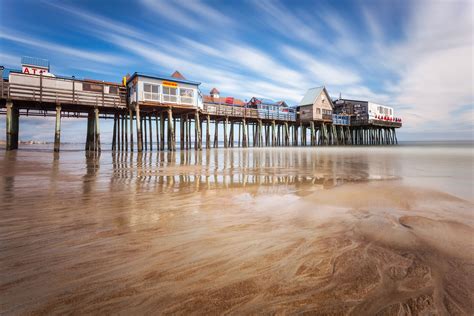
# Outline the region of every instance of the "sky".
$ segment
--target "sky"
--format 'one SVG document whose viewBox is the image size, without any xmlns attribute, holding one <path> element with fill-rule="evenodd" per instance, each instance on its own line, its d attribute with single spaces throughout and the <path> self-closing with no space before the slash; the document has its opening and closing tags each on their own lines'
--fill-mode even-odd
<svg viewBox="0 0 474 316">
<path fill-rule="evenodd" d="M 168 75 L 177 69 L 188 79 L 202 82 L 201 89 L 206 95 L 212 87 L 218 88 L 223 96 L 232 96 L 248 100 L 254 95 L 297 104 L 308 88 L 324 85 L 331 96 L 367 100 L 395 107 L 395 116 L 403 117 L 404 127 L 397 132 L 400 140 L 474 140 L 474 84 L 473 80 L 474 8 L 471 0 L 415 1 L 402 0 L 396 1 L 313 1 L 155 0 L 56 1 L 0 0 L 0 65 L 20 69 L 20 56 L 31 56 L 49 59 L 54 74 L 119 82 L 124 75 L 135 71 Z M 20 122 L 20 139 L 53 140 L 55 127 L 46 120 L 27 118 Z M 72 119 L 64 119 L 61 127 L 67 141 L 78 141 L 85 137 L 85 122 Z M 5 121 L 0 119 L 0 133 L 5 134 Z M 110 134 L 110 123 L 104 123 L 104 134 Z"/>
</svg>

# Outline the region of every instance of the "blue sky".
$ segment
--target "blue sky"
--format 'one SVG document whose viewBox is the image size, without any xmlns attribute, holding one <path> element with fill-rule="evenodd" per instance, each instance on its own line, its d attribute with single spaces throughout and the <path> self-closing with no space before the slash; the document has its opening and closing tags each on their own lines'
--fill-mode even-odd
<svg viewBox="0 0 474 316">
<path fill-rule="evenodd" d="M 309 87 L 325 85 L 332 97 L 361 98 L 394 106 L 397 116 L 403 117 L 404 124 L 399 138 L 409 140 L 436 139 L 473 139 L 473 27 L 473 1 L 191 1 L 180 0 L 94 1 L 54 1 L 0 0 L 0 64 L 19 69 L 21 56 L 26 55 L 50 59 L 52 73 L 113 81 L 119 81 L 124 74 L 136 71 L 165 74 L 178 70 L 188 78 L 202 82 L 201 89 L 205 94 L 214 86 L 223 94 L 248 99 L 255 96 L 286 100 L 295 105 Z M 21 125 L 21 139 L 32 138 L 34 126 L 49 124 L 33 119 Z M 63 130 L 72 141 L 83 124 L 64 119 Z M 48 129 L 45 134 L 37 133 L 36 138 L 52 139 Z M 107 122 L 104 127 L 108 134 L 110 127 Z M 3 119 L 0 126 L 4 132 Z"/>
</svg>

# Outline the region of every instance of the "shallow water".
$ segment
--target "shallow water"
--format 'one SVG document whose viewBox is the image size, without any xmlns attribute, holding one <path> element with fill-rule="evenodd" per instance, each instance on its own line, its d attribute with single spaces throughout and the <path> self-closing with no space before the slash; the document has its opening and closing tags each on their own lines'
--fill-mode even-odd
<svg viewBox="0 0 474 316">
<path fill-rule="evenodd" d="M 87 157 L 82 151 L 66 150 L 57 155 L 35 146 L 1 154 L 0 225 L 0 312 L 11 313 L 169 313 L 291 313 L 414 314 L 473 314 L 472 297 L 474 280 L 473 199 L 473 149 L 471 145 L 448 146 L 441 144 L 426 146 L 417 144 L 412 146 L 386 147 L 229 149 L 194 152 L 127 154 L 104 152 L 98 157 Z"/>
</svg>

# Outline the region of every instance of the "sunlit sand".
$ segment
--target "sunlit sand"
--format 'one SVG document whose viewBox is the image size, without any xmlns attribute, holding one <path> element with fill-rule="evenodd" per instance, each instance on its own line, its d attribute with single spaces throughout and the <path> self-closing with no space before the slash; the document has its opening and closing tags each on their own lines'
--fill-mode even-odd
<svg viewBox="0 0 474 316">
<path fill-rule="evenodd" d="M 150 314 L 154 313 L 203 314 L 223 313 L 240 314 L 264 313 L 377 314 L 473 314 L 472 295 L 474 291 L 473 254 L 472 148 L 406 147 L 364 148 L 287 148 L 216 150 L 199 152 L 155 153 L 139 155 L 103 153 L 99 158 L 86 158 L 83 152 L 64 151 L 59 156 L 31 149 L 4 153 L 0 159 L 1 180 L 0 261 L 2 268 L 0 283 L 0 310 L 9 313 L 99 313 Z"/>
</svg>

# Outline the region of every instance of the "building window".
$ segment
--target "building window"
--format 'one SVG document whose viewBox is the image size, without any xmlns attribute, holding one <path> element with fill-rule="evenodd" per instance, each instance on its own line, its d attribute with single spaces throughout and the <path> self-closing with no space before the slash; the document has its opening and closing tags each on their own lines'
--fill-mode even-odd
<svg viewBox="0 0 474 316">
<path fill-rule="evenodd" d="M 83 91 L 101 92 L 103 92 L 103 85 L 100 84 L 86 83 L 84 81 L 83 86 Z"/>
<path fill-rule="evenodd" d="M 159 85 L 149 84 L 145 83 L 144 86 L 144 100 L 155 101 L 159 101 Z"/>
<path fill-rule="evenodd" d="M 177 101 L 177 88 L 169 87 L 163 87 L 163 101 L 166 102 L 171 102 L 176 103 Z"/>
<path fill-rule="evenodd" d="M 320 108 L 316 108 L 316 114 L 321 114 L 321 109 Z"/>
<path fill-rule="evenodd" d="M 119 90 L 117 86 L 109 86 L 109 94 L 119 94 Z"/>
<path fill-rule="evenodd" d="M 184 88 L 180 88 L 180 97 L 181 103 L 192 104 L 193 104 L 194 96 L 194 91 L 191 89 Z"/>
</svg>

